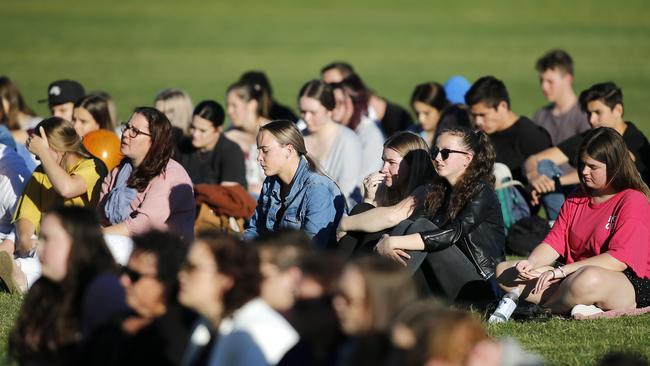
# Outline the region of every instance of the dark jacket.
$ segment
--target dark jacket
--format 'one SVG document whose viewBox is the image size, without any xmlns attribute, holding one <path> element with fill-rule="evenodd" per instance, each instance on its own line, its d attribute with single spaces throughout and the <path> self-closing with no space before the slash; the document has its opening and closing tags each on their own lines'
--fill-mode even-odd
<svg viewBox="0 0 650 366">
<path fill-rule="evenodd" d="M 454 219 L 444 223 L 444 215 L 439 213 L 431 220 L 441 229 L 419 233 L 425 245 L 425 251 L 430 252 L 438 251 L 446 248 L 455 245 L 467 256 L 476 267 L 479 274 L 485 279 L 494 275 L 496 264 L 504 260 L 505 236 L 504 227 L 500 204 L 494 190 L 486 183 L 479 183 L 471 199 L 463 208 Z"/>
</svg>

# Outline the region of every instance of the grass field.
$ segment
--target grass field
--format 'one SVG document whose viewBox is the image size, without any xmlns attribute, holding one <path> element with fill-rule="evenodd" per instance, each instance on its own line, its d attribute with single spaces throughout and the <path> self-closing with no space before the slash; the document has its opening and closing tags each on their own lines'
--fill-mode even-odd
<svg viewBox="0 0 650 366">
<path fill-rule="evenodd" d="M 225 88 L 247 69 L 264 69 L 271 78 L 277 98 L 293 107 L 298 89 L 308 79 L 316 77 L 321 66 L 333 60 L 342 59 L 353 63 L 368 84 L 380 94 L 405 105 L 414 86 L 425 80 L 444 80 L 454 74 L 462 74 L 472 81 L 485 74 L 493 74 L 505 81 L 510 90 L 515 112 L 529 116 L 544 102 L 533 66 L 536 58 L 549 48 L 564 47 L 573 55 L 576 66 L 576 87 L 578 91 L 596 82 L 614 80 L 624 89 L 627 118 L 636 122 L 646 134 L 650 134 L 650 104 L 646 102 L 650 97 L 650 36 L 650 7 L 645 0 L 606 1 L 602 0 L 493 1 L 404 1 L 376 0 L 348 1 L 340 0 L 297 2 L 288 0 L 200 1 L 62 1 L 28 0 L 0 2 L 0 32 L 4 35 L 0 63 L 0 74 L 7 74 L 18 82 L 31 105 L 45 96 L 48 83 L 56 78 L 72 78 L 82 81 L 88 90 L 105 89 L 115 97 L 122 119 L 137 105 L 150 104 L 157 91 L 167 87 L 185 88 L 196 101 L 209 97 L 223 102 Z M 45 105 L 38 105 L 38 112 L 46 114 Z"/>
<path fill-rule="evenodd" d="M 0 72 L 17 82 L 30 104 L 42 115 L 47 114 L 45 106 L 35 101 L 44 98 L 49 81 L 62 78 L 78 79 L 90 90 L 102 89 L 111 93 L 117 101 L 120 117 L 125 120 L 134 106 L 150 104 L 157 91 L 171 86 L 186 89 L 195 101 L 210 98 L 223 102 L 225 89 L 246 69 L 263 69 L 270 76 L 277 99 L 294 107 L 297 90 L 305 81 L 317 77 L 320 67 L 333 60 L 351 61 L 366 82 L 381 95 L 405 105 L 415 84 L 429 80 L 443 81 L 453 74 L 465 75 L 470 81 L 490 73 L 504 80 L 510 91 L 514 112 L 530 116 L 544 102 L 533 66 L 537 57 L 550 48 L 563 47 L 573 55 L 576 66 L 576 91 L 595 83 L 612 79 L 624 89 L 626 116 L 650 136 L 650 36 L 650 6 L 646 0 L 605 1 L 601 0 L 440 1 L 340 0 L 298 2 L 286 0 L 194 1 L 67 1 L 24 0 L 0 2 L 0 34 L 4 35 L 0 55 Z M 513 323 L 489 328 L 493 335 L 515 337 L 554 364 L 593 364 L 595 359 L 610 349 L 643 351 L 650 358 L 650 314 L 642 317 L 604 321 L 574 322 L 553 319 L 544 323 Z M 20 300 L 0 293 L 0 344 L 5 344 L 6 337 Z M 0 363 L 7 349 L 0 346 Z"/>
</svg>

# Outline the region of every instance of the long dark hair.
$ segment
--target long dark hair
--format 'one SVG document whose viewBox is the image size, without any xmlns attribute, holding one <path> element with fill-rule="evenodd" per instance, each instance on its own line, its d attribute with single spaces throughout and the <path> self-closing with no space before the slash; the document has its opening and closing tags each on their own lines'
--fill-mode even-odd
<svg viewBox="0 0 650 366">
<path fill-rule="evenodd" d="M 152 179 L 163 173 L 174 151 L 172 128 L 171 124 L 165 114 L 151 107 L 136 107 L 133 114 L 141 114 L 148 122 L 151 141 L 151 145 L 145 157 L 142 162 L 132 173 L 127 182 L 127 186 L 136 188 L 138 192 L 143 192 L 149 184 Z"/>
<path fill-rule="evenodd" d="M 5 112 L 4 121 L 0 120 L 0 123 L 5 123 L 10 130 L 19 130 L 21 127 L 18 118 L 21 112 L 28 115 L 33 116 L 37 115 L 34 112 L 26 103 L 16 84 L 7 76 L 0 76 L 0 99 L 6 100 L 9 104 L 9 111 L 4 111 L 4 108 L 0 104 L 0 110 Z"/>
<path fill-rule="evenodd" d="M 403 159 L 402 163 L 407 164 L 409 173 L 407 179 L 400 178 L 401 186 L 398 186 L 395 181 L 392 187 L 387 187 L 386 191 L 387 195 L 386 204 L 389 205 L 395 204 L 403 199 L 414 191 L 418 187 L 432 181 L 437 174 L 433 166 L 431 157 L 427 143 L 419 136 L 411 132 L 404 131 L 397 133 L 389 138 L 384 144 L 384 149 L 391 149 L 398 153 Z"/>
<path fill-rule="evenodd" d="M 353 108 L 353 112 L 347 127 L 355 131 L 362 119 L 367 113 L 369 100 L 371 93 L 361 79 L 357 74 L 352 74 L 346 78 L 340 83 L 345 92 L 349 95 L 352 100 Z"/>
<path fill-rule="evenodd" d="M 68 346 L 78 343 L 82 329 L 82 302 L 88 285 L 98 274 L 116 271 L 116 265 L 110 252 L 105 243 L 98 218 L 93 210 L 75 206 L 61 206 L 50 211 L 46 214 L 56 216 L 71 240 L 66 276 L 58 282 L 42 277 L 33 285 L 27 294 L 9 338 L 9 351 L 13 357 L 19 359 L 44 358 L 48 355 L 56 356 Z"/>
<path fill-rule="evenodd" d="M 476 188 L 482 182 L 486 183 L 493 187 L 494 183 L 493 168 L 496 156 L 494 149 L 487 135 L 480 130 L 475 130 L 465 127 L 456 127 L 442 130 L 440 134 L 448 134 L 460 137 L 465 148 L 473 153 L 473 158 L 460 179 L 452 188 L 446 180 L 438 177 L 435 182 L 429 186 L 427 197 L 425 203 L 428 212 L 431 216 L 435 215 L 442 206 L 446 195 L 450 194 L 448 207 L 446 209 L 447 220 L 453 219 L 470 200 Z"/>
<path fill-rule="evenodd" d="M 109 109 L 108 101 L 104 97 L 97 95 L 87 95 L 75 103 L 75 109 L 80 107 L 86 109 L 96 121 L 100 128 L 112 131 L 114 130 L 114 128 Z"/>
<path fill-rule="evenodd" d="M 585 185 L 582 171 L 584 166 L 582 162 L 582 158 L 587 156 L 605 164 L 607 171 L 606 173 L 608 185 L 617 192 L 627 189 L 634 189 L 642 192 L 650 203 L 650 190 L 646 184 L 642 179 L 629 153 L 622 136 L 614 129 L 606 127 L 601 127 L 589 131 L 585 137 L 580 147 L 578 157 L 578 173 L 582 190 L 587 193 L 591 193 L 591 189 Z"/>
<path fill-rule="evenodd" d="M 418 84 L 415 88 L 411 96 L 410 103 L 412 107 L 415 102 L 420 102 L 435 108 L 440 114 L 451 104 L 447 99 L 445 90 L 443 86 L 437 82 L 432 81 Z"/>
</svg>

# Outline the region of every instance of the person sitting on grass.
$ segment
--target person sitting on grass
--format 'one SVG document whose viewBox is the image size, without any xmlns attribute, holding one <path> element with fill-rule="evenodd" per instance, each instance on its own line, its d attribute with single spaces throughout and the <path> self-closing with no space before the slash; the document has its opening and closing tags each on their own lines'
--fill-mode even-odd
<svg viewBox="0 0 650 366">
<path fill-rule="evenodd" d="M 548 307 L 554 313 L 567 313 L 587 315 L 604 310 L 622 310 L 650 306 L 650 198 L 650 191 L 641 178 L 628 151 L 621 135 L 614 129 L 603 127 L 589 131 L 579 150 L 579 167 L 580 188 L 566 200 L 550 233 L 533 251 L 526 260 L 501 262 L 497 268 L 498 282 L 505 291 L 520 288 L 522 300 Z M 556 268 L 551 267 L 560 256 L 565 264 Z"/>
<path fill-rule="evenodd" d="M 504 259 L 505 236 L 500 204 L 493 187 L 494 178 L 492 174 L 495 157 L 495 152 L 486 133 L 464 127 L 442 130 L 437 140 L 434 153 L 434 166 L 440 178 L 435 180 L 428 189 L 425 205 L 428 218 L 409 219 L 401 222 L 393 229 L 390 236 L 385 234 L 375 248 L 380 254 L 408 266 L 410 271 L 431 293 L 442 296 L 449 301 L 478 304 L 496 299 L 497 289 L 494 273 L 496 265 Z"/>
<path fill-rule="evenodd" d="M 68 365 L 77 364 L 79 350 L 83 343 L 110 322 L 113 316 L 126 310 L 125 295 L 118 278 L 117 267 L 104 241 L 98 219 L 91 209 L 73 206 L 60 206 L 46 213 L 41 226 L 41 237 L 39 247 L 39 258 L 42 265 L 42 275 L 31 288 L 25 297 L 9 338 L 9 356 L 22 365 Z"/>
<path fill-rule="evenodd" d="M 335 242 L 335 233 L 340 219 L 345 209 L 345 199 L 336 183 L 319 171 L 318 166 L 306 151 L 304 140 L 295 124 L 289 121 L 273 121 L 261 127 L 257 137 L 258 161 L 267 177 L 264 181 L 256 209 L 243 236 L 244 240 L 250 240 L 262 234 L 275 231 L 280 228 L 303 229 L 319 249 L 326 249 Z"/>
<path fill-rule="evenodd" d="M 340 222 L 337 234 L 340 238 L 339 243 L 339 253 L 347 256 L 351 253 L 372 252 L 372 248 L 386 231 L 411 216 L 421 214 L 425 196 L 425 185 L 431 181 L 436 176 L 428 146 L 424 139 L 412 132 L 398 132 L 385 142 L 382 157 L 383 165 L 381 171 L 372 173 L 364 178 L 364 201 L 353 208 L 349 216 L 343 217 Z"/>
</svg>

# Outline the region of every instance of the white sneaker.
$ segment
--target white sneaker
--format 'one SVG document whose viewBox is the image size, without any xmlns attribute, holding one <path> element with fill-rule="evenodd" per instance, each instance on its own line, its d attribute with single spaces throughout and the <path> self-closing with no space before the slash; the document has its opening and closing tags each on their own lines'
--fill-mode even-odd
<svg viewBox="0 0 650 366">
<path fill-rule="evenodd" d="M 603 310 L 594 305 L 587 305 L 579 304 L 575 306 L 574 306 L 571 311 L 571 316 L 574 317 L 577 315 L 588 316 L 604 312 Z"/>
</svg>

